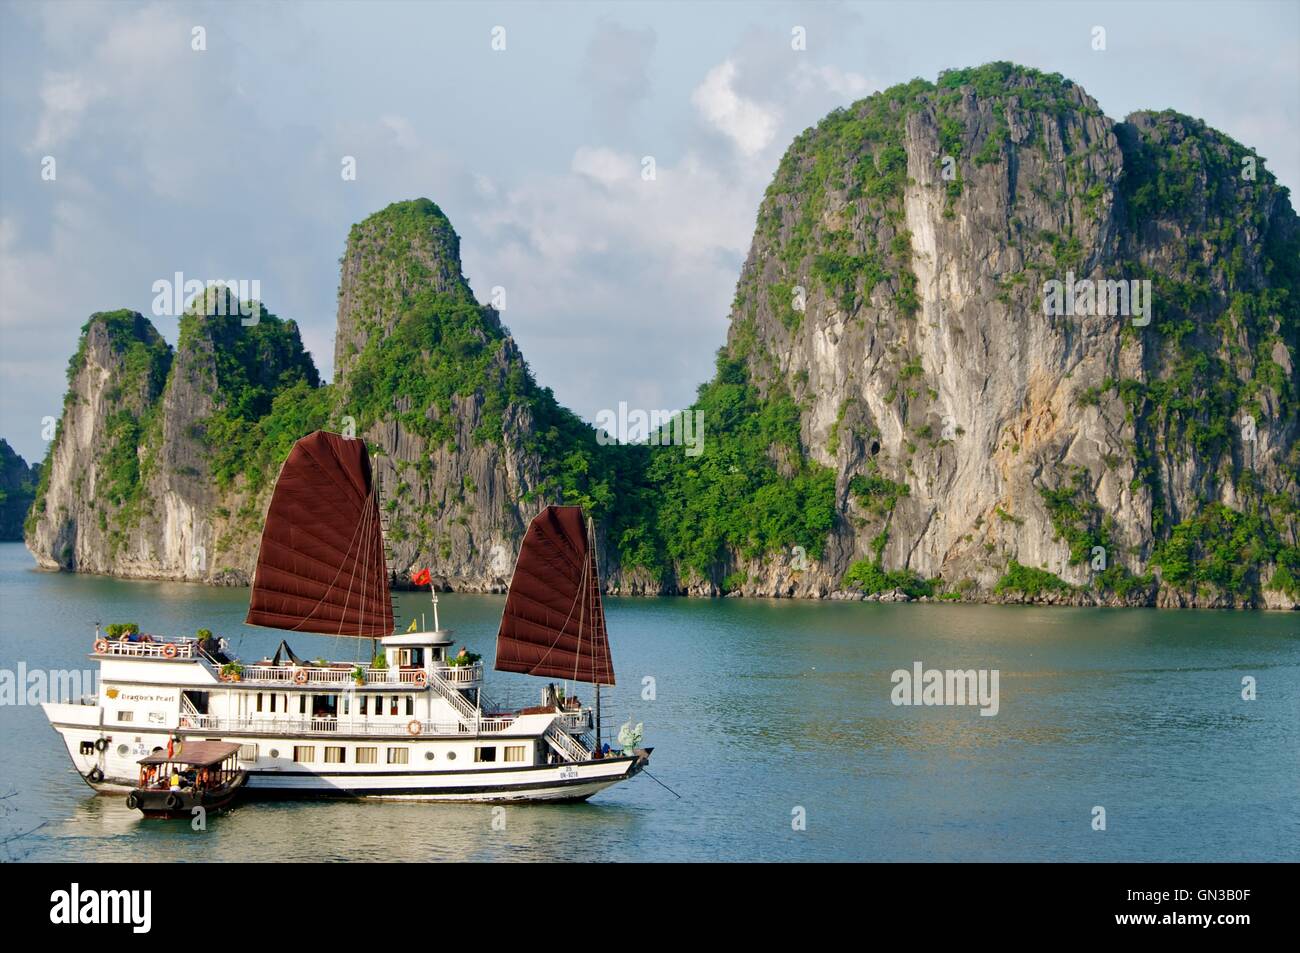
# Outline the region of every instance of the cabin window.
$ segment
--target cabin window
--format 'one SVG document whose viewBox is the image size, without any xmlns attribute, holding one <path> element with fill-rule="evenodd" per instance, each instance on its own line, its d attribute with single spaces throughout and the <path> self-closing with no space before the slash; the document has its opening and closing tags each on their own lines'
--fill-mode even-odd
<svg viewBox="0 0 1300 953">
<path fill-rule="evenodd" d="M 342 715 L 350 715 L 350 708 L 351 696 L 345 693 L 342 697 Z"/>
<path fill-rule="evenodd" d="M 305 694 L 299 696 L 299 714 L 306 714 L 307 708 L 307 698 Z"/>
<path fill-rule="evenodd" d="M 238 757 L 240 761 L 255 762 L 258 757 L 258 745 L 254 743 L 241 745 Z"/>
<path fill-rule="evenodd" d="M 409 763 L 409 749 L 404 747 L 390 747 L 387 749 L 388 761 L 389 764 L 405 764 Z"/>
<path fill-rule="evenodd" d="M 521 745 L 511 745 L 505 747 L 505 761 L 521 763 L 525 761 L 525 746 Z"/>
<path fill-rule="evenodd" d="M 406 710 L 405 712 L 407 716 L 412 716 L 414 713 L 414 697 L 409 695 L 405 697 L 406 703 Z"/>
<path fill-rule="evenodd" d="M 314 763 L 315 759 L 315 747 L 312 745 L 294 746 L 294 761 L 301 763 Z"/>
<path fill-rule="evenodd" d="M 263 696 L 261 692 L 256 693 L 256 711 L 260 714 L 263 710 Z"/>
<path fill-rule="evenodd" d="M 276 694 L 272 693 L 269 698 L 269 709 L 271 713 L 275 713 L 277 710 L 277 700 L 278 696 Z"/>
<path fill-rule="evenodd" d="M 399 700 L 399 696 L 393 695 L 390 700 L 390 715 L 395 716 L 399 714 L 398 708 Z"/>
<path fill-rule="evenodd" d="M 120 722 L 132 722 L 134 719 L 134 711 L 119 711 L 117 714 L 117 720 Z"/>
<path fill-rule="evenodd" d="M 364 694 L 359 697 L 359 706 L 358 711 L 360 715 L 367 715 L 367 698 Z"/>
<path fill-rule="evenodd" d="M 383 714 L 383 695 L 376 695 L 373 700 L 373 714 L 378 716 Z"/>
<path fill-rule="evenodd" d="M 480 763 L 491 762 L 495 762 L 497 752 L 495 746 L 483 746 L 475 748 L 475 762 Z"/>
<path fill-rule="evenodd" d="M 337 764 L 345 762 L 345 749 L 341 746 L 325 746 L 325 763 Z"/>
<path fill-rule="evenodd" d="M 373 764 L 377 763 L 377 747 L 356 747 L 356 763 L 361 764 Z"/>
</svg>

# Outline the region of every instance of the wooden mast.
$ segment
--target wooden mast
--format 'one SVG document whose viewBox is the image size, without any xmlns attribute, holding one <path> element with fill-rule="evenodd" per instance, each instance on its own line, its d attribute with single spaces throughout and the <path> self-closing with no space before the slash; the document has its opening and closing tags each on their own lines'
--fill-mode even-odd
<svg viewBox="0 0 1300 953">
<path fill-rule="evenodd" d="M 596 619 L 599 579 L 596 555 L 596 543 L 592 519 L 587 517 L 588 549 L 590 555 L 589 582 L 591 605 L 591 618 L 594 625 Z M 601 684 L 597 679 L 595 683 L 595 744 L 598 756 L 601 756 L 602 744 L 601 697 Z M 593 660 L 593 671 L 597 670 L 594 656 L 596 646 L 594 636 L 592 640 Z"/>
</svg>

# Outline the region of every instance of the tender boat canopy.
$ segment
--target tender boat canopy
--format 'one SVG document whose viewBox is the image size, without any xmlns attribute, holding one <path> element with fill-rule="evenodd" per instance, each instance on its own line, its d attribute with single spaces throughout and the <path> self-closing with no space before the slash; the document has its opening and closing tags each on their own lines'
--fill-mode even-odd
<svg viewBox="0 0 1300 953">
<path fill-rule="evenodd" d="M 178 746 L 172 756 L 168 756 L 165 751 L 156 752 L 137 761 L 142 765 L 176 764 L 202 768 L 214 767 L 239 752 L 241 745 L 237 743 L 216 741 L 187 741 Z"/>
<path fill-rule="evenodd" d="M 495 669 L 604 685 L 615 685 L 594 550 L 580 506 L 548 506 L 532 521 L 525 535 L 511 582 L 497 640 Z"/>
<path fill-rule="evenodd" d="M 389 635 L 394 625 L 379 508 L 364 440 L 318 431 L 296 442 L 279 474 L 265 522 L 246 622 L 253 625 L 324 634 L 372 638 Z"/>
</svg>

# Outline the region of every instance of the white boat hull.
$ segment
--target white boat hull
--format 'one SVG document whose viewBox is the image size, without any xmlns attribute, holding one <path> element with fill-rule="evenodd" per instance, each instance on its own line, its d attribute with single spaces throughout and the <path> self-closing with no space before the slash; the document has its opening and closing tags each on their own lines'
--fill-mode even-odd
<svg viewBox="0 0 1300 953">
<path fill-rule="evenodd" d="M 385 736 L 366 740 L 378 745 L 405 744 L 413 748 L 408 763 L 391 765 L 335 764 L 301 765 L 283 757 L 270 764 L 241 761 L 240 767 L 249 773 L 244 796 L 251 798 L 338 798 L 476 802 L 581 801 L 639 773 L 642 760 L 632 755 L 593 760 L 519 766 L 481 765 L 457 769 L 449 768 L 445 750 L 472 748 L 475 741 L 501 741 L 500 737 L 403 740 Z M 124 793 L 137 787 L 136 761 L 146 753 L 167 744 L 167 732 L 135 735 L 122 752 L 116 740 L 99 750 L 85 750 L 104 736 L 96 706 L 46 705 L 52 725 L 62 737 L 75 769 L 88 785 L 100 793 Z M 260 745 L 263 751 L 274 748 L 287 752 L 305 741 L 322 742 L 321 738 L 220 735 L 209 732 L 181 732 L 194 738 Z M 427 749 L 440 752 L 435 761 L 426 761 L 419 755 Z"/>
</svg>

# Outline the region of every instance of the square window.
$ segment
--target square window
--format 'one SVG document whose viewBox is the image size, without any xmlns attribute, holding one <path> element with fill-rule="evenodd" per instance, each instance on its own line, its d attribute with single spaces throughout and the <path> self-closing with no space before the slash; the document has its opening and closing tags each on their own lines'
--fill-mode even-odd
<svg viewBox="0 0 1300 953">
<path fill-rule="evenodd" d="M 387 752 L 389 764 L 405 764 L 409 763 L 409 749 L 404 747 L 389 747 Z"/>
</svg>

